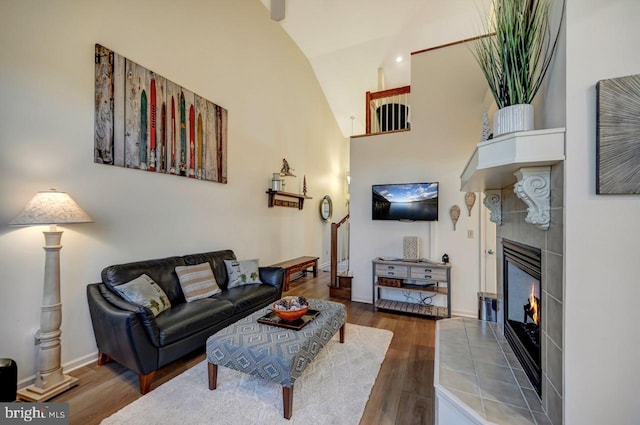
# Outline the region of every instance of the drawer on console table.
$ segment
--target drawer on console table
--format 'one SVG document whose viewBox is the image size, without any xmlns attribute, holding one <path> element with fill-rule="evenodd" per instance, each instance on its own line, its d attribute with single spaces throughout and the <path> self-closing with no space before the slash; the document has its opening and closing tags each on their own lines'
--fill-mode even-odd
<svg viewBox="0 0 640 425">
<path fill-rule="evenodd" d="M 427 279 L 435 281 L 447 281 L 447 269 L 430 267 L 428 266 L 412 266 L 410 269 L 410 279 Z"/>
<path fill-rule="evenodd" d="M 403 265 L 381 264 L 375 264 L 375 274 L 378 276 L 382 276 L 400 278 L 407 278 L 409 273 L 408 267 Z"/>
</svg>

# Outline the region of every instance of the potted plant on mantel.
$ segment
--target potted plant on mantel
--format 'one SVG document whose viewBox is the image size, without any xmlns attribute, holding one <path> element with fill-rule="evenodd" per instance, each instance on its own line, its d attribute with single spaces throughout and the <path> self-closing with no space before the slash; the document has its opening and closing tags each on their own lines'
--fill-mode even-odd
<svg viewBox="0 0 640 425">
<path fill-rule="evenodd" d="M 488 24 L 489 35 L 477 38 L 472 44 L 472 51 L 487 81 L 498 108 L 494 116 L 493 136 L 516 131 L 534 130 L 534 110 L 531 103 L 540 88 L 556 49 L 560 32 L 560 24 L 553 40 L 550 33 L 549 14 L 552 0 L 491 0 L 492 11 Z"/>
</svg>

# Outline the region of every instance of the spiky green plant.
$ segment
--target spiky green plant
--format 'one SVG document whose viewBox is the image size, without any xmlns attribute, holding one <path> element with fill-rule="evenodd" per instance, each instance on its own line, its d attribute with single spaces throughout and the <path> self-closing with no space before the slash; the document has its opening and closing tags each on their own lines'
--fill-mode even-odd
<svg viewBox="0 0 640 425">
<path fill-rule="evenodd" d="M 552 0 L 492 0 L 493 13 L 488 26 L 490 36 L 480 37 L 472 42 L 472 51 L 487 81 L 498 108 L 519 104 L 530 104 L 540 88 L 548 69 L 557 46 L 560 30 L 560 25 L 554 37 L 550 36 L 549 13 Z"/>
</svg>

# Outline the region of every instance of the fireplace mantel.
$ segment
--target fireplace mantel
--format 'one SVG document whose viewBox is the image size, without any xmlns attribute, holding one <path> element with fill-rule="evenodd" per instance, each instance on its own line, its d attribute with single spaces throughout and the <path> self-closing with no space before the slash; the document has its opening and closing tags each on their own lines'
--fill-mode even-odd
<svg viewBox="0 0 640 425">
<path fill-rule="evenodd" d="M 514 174 L 520 168 L 552 165 L 565 159 L 565 128 L 558 128 L 511 133 L 478 143 L 461 176 L 461 191 L 482 192 L 486 190 L 501 189 L 517 181 Z"/>
<path fill-rule="evenodd" d="M 478 143 L 461 176 L 461 191 L 470 192 L 486 192 L 485 204 L 491 211 L 491 221 L 501 225 L 501 189 L 515 183 L 515 194 L 528 205 L 528 214 L 526 221 L 544 230 L 548 229 L 550 221 L 549 211 L 550 195 L 549 181 L 550 177 L 550 166 L 565 160 L 565 128 L 558 128 L 511 133 Z"/>
</svg>

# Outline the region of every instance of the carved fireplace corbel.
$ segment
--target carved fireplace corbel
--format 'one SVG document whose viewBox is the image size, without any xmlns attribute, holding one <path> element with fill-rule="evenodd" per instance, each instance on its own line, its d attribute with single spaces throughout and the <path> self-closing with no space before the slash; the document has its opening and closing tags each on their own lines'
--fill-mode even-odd
<svg viewBox="0 0 640 425">
<path fill-rule="evenodd" d="M 503 225 L 502 224 L 502 216 L 501 211 L 502 203 L 501 190 L 488 190 L 484 192 L 485 196 L 483 203 L 486 208 L 490 210 L 490 216 L 489 220 L 499 226 Z"/>
<path fill-rule="evenodd" d="M 548 230 L 550 223 L 550 178 L 551 166 L 544 166 L 542 167 L 528 167 L 522 168 L 514 173 L 518 181 L 514 184 L 514 193 L 528 206 L 525 221 L 536 226 L 542 230 Z"/>
</svg>

